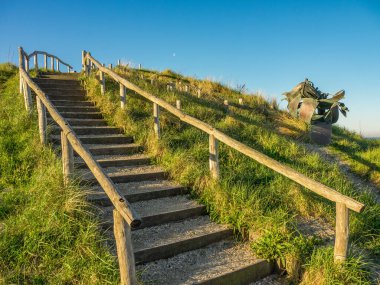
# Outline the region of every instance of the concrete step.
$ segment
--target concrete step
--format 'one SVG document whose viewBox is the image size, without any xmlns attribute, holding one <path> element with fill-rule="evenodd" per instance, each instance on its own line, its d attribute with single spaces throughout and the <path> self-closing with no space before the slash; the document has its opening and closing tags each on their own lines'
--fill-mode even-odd
<svg viewBox="0 0 380 285">
<path fill-rule="evenodd" d="M 104 169 L 110 179 L 115 183 L 124 183 L 141 181 L 150 180 L 161 180 L 167 178 L 167 173 L 160 168 L 156 166 L 150 165 L 136 165 L 138 166 L 114 167 L 109 167 Z M 89 185 L 94 185 L 98 183 L 96 179 L 90 171 L 86 170 L 78 170 L 77 173 L 80 178 L 84 184 Z"/>
<path fill-rule="evenodd" d="M 78 136 L 82 143 L 87 144 L 127 144 L 133 142 L 133 138 L 124 136 L 125 135 L 113 134 L 104 134 L 102 135 L 78 135 Z M 61 141 L 60 135 L 51 135 L 50 138 L 53 143 L 60 144 L 60 139 Z"/>
<path fill-rule="evenodd" d="M 69 118 L 86 119 L 101 119 L 103 118 L 101 113 L 99 112 L 60 112 L 61 115 L 65 118 Z"/>
<path fill-rule="evenodd" d="M 94 103 L 87 101 L 79 101 L 61 100 L 52 100 L 53 105 L 56 106 L 60 106 L 65 107 L 69 106 L 86 107 L 95 107 Z"/>
<path fill-rule="evenodd" d="M 219 241 L 232 237 L 233 231 L 226 226 L 213 223 L 208 216 L 199 216 L 199 217 L 187 219 L 179 222 L 167 223 L 156 226 L 146 228 L 133 231 L 132 234 L 132 240 L 135 256 L 135 260 L 136 264 L 140 264 L 165 258 L 169 258 L 184 252 L 200 248 Z"/>
<path fill-rule="evenodd" d="M 140 226 L 134 230 L 145 228 L 175 221 L 178 221 L 190 218 L 194 218 L 206 214 L 206 210 L 205 206 L 200 204 L 184 195 L 177 195 L 179 196 L 168 197 L 136 202 L 131 204 L 133 208 L 141 218 L 142 222 Z M 113 225 L 113 220 L 112 213 L 114 206 L 101 208 L 103 211 L 102 216 L 103 226 L 110 229 Z"/>
<path fill-rule="evenodd" d="M 141 165 L 145 165 L 149 164 L 150 160 L 147 156 L 140 154 L 137 154 L 133 155 L 112 155 L 98 156 L 94 156 L 94 158 L 101 166 L 105 168 L 108 167 L 119 167 L 126 166 Z M 80 157 L 76 157 L 75 160 L 75 167 L 79 169 L 82 168 L 87 168 L 86 164 L 84 162 Z"/>
<path fill-rule="evenodd" d="M 79 135 L 97 135 L 97 136 L 105 134 L 108 135 L 115 134 L 119 134 L 121 133 L 120 129 L 115 127 L 101 126 L 72 126 L 72 128 L 78 136 Z M 61 130 L 58 126 L 53 126 L 51 132 L 54 136 L 60 134 Z"/>
<path fill-rule="evenodd" d="M 89 112 L 91 113 L 96 112 L 100 112 L 100 111 L 97 107 L 93 106 L 55 106 L 59 112 L 75 112 L 84 113 Z"/>
<path fill-rule="evenodd" d="M 141 146 L 133 143 L 128 143 L 130 144 L 100 144 L 102 145 L 90 144 L 86 145 L 91 153 L 94 155 L 124 155 L 138 153 L 142 151 L 142 150 Z"/>
<path fill-rule="evenodd" d="M 167 259 L 163 259 L 137 266 L 137 271 L 141 272 L 141 280 L 144 284 L 167 285 L 165 284 L 178 285 L 188 285 L 192 284 L 213 285 L 247 285 L 270 275 L 274 272 L 275 268 L 274 264 L 265 260 L 255 258 L 252 254 L 248 243 L 241 243 L 229 240 L 224 240 L 198 249 L 186 252 Z"/>
<path fill-rule="evenodd" d="M 146 181 L 135 182 L 125 183 L 120 183 L 116 184 L 118 191 L 130 202 L 134 202 L 161 198 L 179 195 L 187 194 L 189 190 L 182 186 L 167 180 L 150 180 Z M 111 206 L 112 204 L 108 197 L 100 186 L 96 186 L 91 189 L 91 194 L 87 195 L 88 200 L 93 203 L 98 205 L 105 206 Z"/>
</svg>

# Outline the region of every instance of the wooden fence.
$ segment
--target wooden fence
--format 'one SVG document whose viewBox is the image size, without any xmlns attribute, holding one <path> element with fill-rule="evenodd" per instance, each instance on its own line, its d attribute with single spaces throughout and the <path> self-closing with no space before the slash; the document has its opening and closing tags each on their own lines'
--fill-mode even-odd
<svg viewBox="0 0 380 285">
<path fill-rule="evenodd" d="M 347 256 L 349 233 L 349 209 L 360 213 L 365 209 L 365 205 L 341 193 L 302 174 L 291 168 L 244 144 L 232 138 L 208 124 L 200 120 L 188 115 L 181 111 L 180 106 L 173 106 L 161 99 L 147 92 L 120 76 L 111 69 L 107 68 L 94 58 L 89 52 L 82 51 L 82 64 L 83 70 L 88 76 L 95 68 L 100 74 L 101 91 L 104 95 L 105 89 L 105 75 L 107 75 L 115 81 L 120 84 L 120 89 L 121 107 L 123 108 L 127 105 L 125 87 L 135 92 L 150 101 L 153 105 L 154 129 L 157 137 L 160 138 L 160 133 L 159 116 L 161 108 L 177 117 L 182 121 L 187 123 L 201 130 L 209 135 L 209 164 L 211 176 L 218 180 L 219 175 L 218 142 L 221 142 L 244 154 L 271 169 L 297 183 L 305 187 L 311 191 L 331 201 L 336 203 L 336 228 L 334 252 L 334 261 L 341 262 L 345 260 Z"/>
<path fill-rule="evenodd" d="M 61 129 L 61 140 L 64 181 L 67 185 L 74 168 L 73 150 L 82 158 L 105 192 L 111 201 L 114 207 L 113 213 L 114 221 L 114 229 L 121 279 L 121 284 L 137 284 L 135 270 L 135 263 L 131 240 L 131 228 L 141 224 L 141 219 L 122 195 L 118 191 L 114 184 L 88 150 L 82 143 L 69 124 L 60 114 L 46 95 L 31 78 L 28 73 L 28 64 L 31 57 L 34 56 L 36 60 L 34 65 L 38 67 L 38 61 L 37 54 L 43 54 L 57 60 L 68 67 L 70 72 L 71 66 L 65 63 L 58 58 L 45 52 L 37 51 L 28 56 L 20 46 L 19 54 L 20 93 L 24 95 L 26 109 L 31 113 L 33 100 L 31 94 L 32 89 L 36 95 L 36 100 L 41 141 L 45 145 L 47 141 L 46 134 L 46 126 L 47 124 L 46 111 L 48 111 L 51 117 Z"/>
</svg>

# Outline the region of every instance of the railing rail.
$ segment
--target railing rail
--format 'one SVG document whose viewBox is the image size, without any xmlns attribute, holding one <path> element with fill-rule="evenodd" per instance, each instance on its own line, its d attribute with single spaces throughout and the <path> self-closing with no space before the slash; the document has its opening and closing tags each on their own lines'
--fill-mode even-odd
<svg viewBox="0 0 380 285">
<path fill-rule="evenodd" d="M 364 209 L 365 205 L 321 183 L 314 180 L 254 149 L 234 139 L 204 122 L 186 114 L 178 108 L 140 88 L 119 75 L 111 69 L 107 68 L 94 58 L 89 52 L 82 51 L 82 66 L 86 74 L 90 74 L 91 70 L 96 67 L 100 73 L 100 78 L 101 90 L 104 95 L 105 89 L 105 82 L 104 78 L 105 74 L 120 84 L 121 107 L 125 108 L 125 88 L 130 89 L 153 103 L 154 129 L 158 138 L 160 136 L 159 117 L 159 111 L 160 107 L 164 109 L 181 120 L 201 130 L 209 135 L 209 158 L 211 176 L 218 179 L 219 173 L 218 150 L 218 141 L 222 142 L 227 145 L 277 172 L 317 194 L 331 201 L 336 203 L 336 232 L 334 254 L 334 258 L 337 262 L 345 260 L 347 255 L 348 241 L 348 230 L 349 226 L 348 209 L 361 213 Z"/>
<path fill-rule="evenodd" d="M 28 56 L 20 46 L 19 53 L 20 91 L 24 96 L 26 108 L 30 112 L 32 108 L 31 90 L 35 91 L 41 139 L 42 143 L 46 143 L 46 109 L 53 119 L 61 129 L 62 155 L 64 178 L 66 184 L 73 170 L 73 149 L 82 158 L 105 192 L 111 201 L 114 207 L 114 229 L 118 254 L 122 284 L 136 284 L 136 278 L 133 252 L 132 248 L 130 227 L 134 227 L 141 224 L 141 219 L 128 202 L 118 191 L 114 184 L 88 150 L 81 142 L 75 132 L 64 118 L 59 113 L 47 96 L 31 78 L 25 68 L 26 64 L 25 58 Z M 39 52 L 35 52 L 30 55 L 35 55 Z"/>
<path fill-rule="evenodd" d="M 65 65 L 67 68 L 67 73 L 68 71 L 70 73 L 73 69 L 73 67 L 67 63 L 63 61 L 58 57 L 44 51 L 35 51 L 28 55 L 25 51 L 22 51 L 23 62 L 24 64 L 25 69 L 28 73 L 29 69 L 31 59 L 34 59 L 34 67 L 37 72 L 39 67 L 38 60 L 38 55 L 43 55 L 44 57 L 44 66 L 43 64 L 44 69 L 49 70 L 48 65 L 48 58 L 50 58 L 50 70 L 52 71 L 56 71 L 60 72 L 60 64 Z"/>
</svg>

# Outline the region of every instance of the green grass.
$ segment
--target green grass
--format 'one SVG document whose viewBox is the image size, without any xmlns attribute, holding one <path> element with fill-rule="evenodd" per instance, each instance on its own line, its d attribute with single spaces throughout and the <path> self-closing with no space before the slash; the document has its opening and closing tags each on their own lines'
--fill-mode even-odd
<svg viewBox="0 0 380 285">
<path fill-rule="evenodd" d="M 89 95 L 98 105 L 111 123 L 123 128 L 127 134 L 135 136 L 137 142 L 143 144 L 150 155 L 170 173 L 171 177 L 184 185 L 192 187 L 199 200 L 206 204 L 211 215 L 215 220 L 230 224 L 244 237 L 253 236 L 253 249 L 264 258 L 277 258 L 295 261 L 285 264 L 295 281 L 300 274 L 310 272 L 315 266 L 303 267 L 314 260 L 314 249 L 319 243 L 318 238 L 311 241 L 298 232 L 297 220 L 300 216 L 312 218 L 319 216 L 333 225 L 335 217 L 335 205 L 226 146 L 220 143 L 219 151 L 221 179 L 217 183 L 210 180 L 208 168 L 208 136 L 200 131 L 183 123 L 163 110 L 160 116 L 162 137 L 158 142 L 153 135 L 152 104 L 132 92 L 127 92 L 127 110 L 119 109 L 118 85 L 107 79 L 107 95 L 102 97 L 96 78 L 85 79 Z M 357 189 L 346 178 L 337 165 L 327 163 L 318 154 L 308 152 L 298 141 L 307 141 L 307 126 L 278 110 L 275 102 L 269 103 L 259 96 L 241 94 L 238 90 L 232 90 L 218 83 L 193 79 L 168 71 L 161 73 L 150 71 L 123 70 L 119 69 L 118 72 L 139 86 L 174 105 L 176 99 L 180 99 L 185 112 L 210 124 L 234 138 L 254 148 L 316 180 L 366 204 L 366 210 L 360 214 L 350 212 L 350 236 L 353 244 L 366 252 L 360 255 L 368 260 L 379 257 L 380 253 L 377 248 L 380 238 L 380 206 L 375 203 L 374 197 L 363 189 Z M 182 92 L 167 92 L 165 83 L 180 79 L 202 89 L 202 98 Z M 156 84 L 152 86 L 140 77 L 141 73 L 147 78 L 156 78 Z M 338 279 L 347 284 L 355 284 L 345 278 L 348 269 L 343 268 L 344 273 Z M 265 251 L 267 244 L 277 245 L 281 250 Z M 363 271 L 362 284 L 367 284 L 370 275 Z M 224 98 L 228 100 L 231 106 L 229 113 L 223 105 Z M 243 98 L 246 108 L 237 107 L 238 98 Z M 357 257 L 351 256 L 352 260 L 360 261 Z M 335 274 L 332 269 L 328 274 Z M 340 284 L 327 282 L 323 284 Z"/>
<path fill-rule="evenodd" d="M 30 115 L 26 113 L 22 97 L 18 92 L 18 78 L 17 69 L 9 65 L 0 65 L 0 72 L 1 81 L 0 86 L 0 284 L 118 284 L 119 280 L 118 266 L 115 259 L 104 245 L 103 238 L 98 229 L 98 223 L 92 209 L 85 200 L 85 192 L 73 183 L 68 186 L 63 186 L 61 162 L 49 147 L 43 147 L 39 141 L 36 112 Z"/>
</svg>

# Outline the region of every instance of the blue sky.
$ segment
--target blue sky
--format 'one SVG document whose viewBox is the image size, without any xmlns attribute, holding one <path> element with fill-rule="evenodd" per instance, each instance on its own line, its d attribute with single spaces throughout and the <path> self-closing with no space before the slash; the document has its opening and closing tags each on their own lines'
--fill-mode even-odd
<svg viewBox="0 0 380 285">
<path fill-rule="evenodd" d="M 43 50 L 56 54 L 79 70 L 81 50 L 88 50 L 103 63 L 116 63 L 117 59 L 161 70 L 169 68 L 186 75 L 194 75 L 201 78 L 210 78 L 232 85 L 245 84 L 251 92 L 259 91 L 268 97 L 282 98 L 281 93 L 290 89 L 306 77 L 313 81 L 322 91 L 333 93 L 341 89 L 346 89 L 346 97 L 344 101 L 350 110 L 347 118 L 341 118 L 339 124 L 353 130 L 360 131 L 367 136 L 380 136 L 380 0 L 310 1 L 287 0 L 249 1 L 130 1 L 16 1 L 0 0 L 0 62 L 9 61 L 17 62 L 17 46 L 23 46 L 26 51 Z"/>
</svg>

